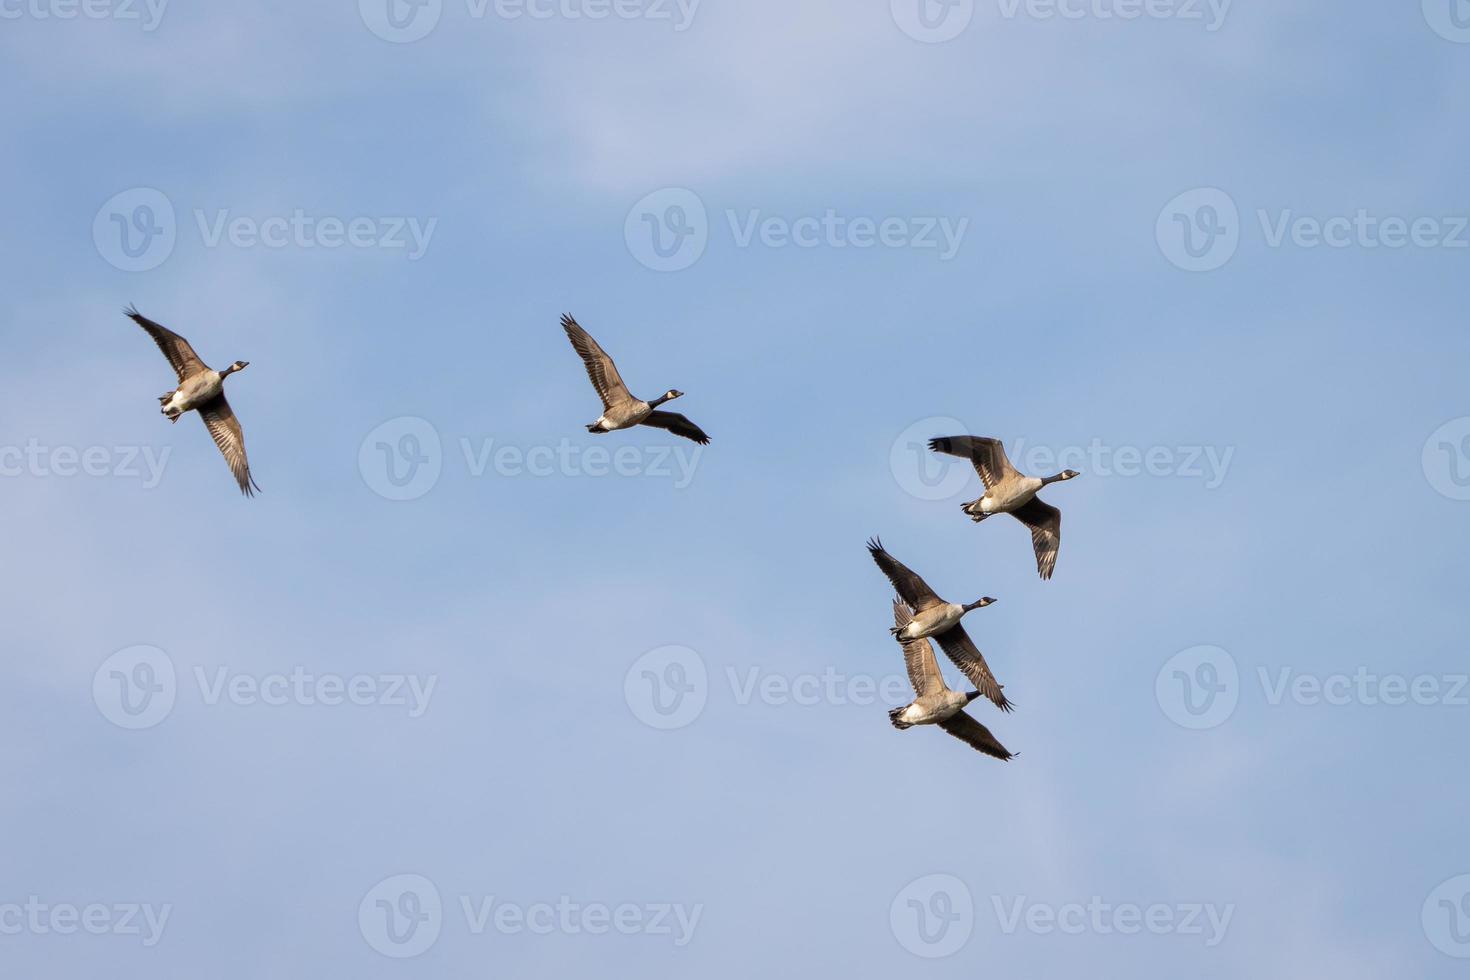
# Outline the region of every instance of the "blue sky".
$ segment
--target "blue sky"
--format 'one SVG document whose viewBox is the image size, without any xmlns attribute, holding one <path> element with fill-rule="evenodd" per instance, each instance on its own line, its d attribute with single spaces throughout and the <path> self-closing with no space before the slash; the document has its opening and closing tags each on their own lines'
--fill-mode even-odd
<svg viewBox="0 0 1470 980">
<path fill-rule="evenodd" d="M 0 960 L 13 975 L 475 977 L 497 974 L 967 976 L 1452 977 L 1470 954 L 1463 606 L 1470 469 L 1465 301 L 1470 10 L 1444 3 L 966 2 L 686 2 L 562 0 L 294 5 L 0 2 L 7 205 L 0 452 L 8 677 L 1 700 Z M 1002 766 L 931 729 L 894 732 L 883 713 L 906 700 L 884 582 L 861 546 L 874 533 L 949 599 L 999 598 L 967 623 L 1019 710 L 973 710 L 1020 759 Z M 974 527 L 957 510 L 979 481 L 914 449 L 960 430 L 1004 438 L 1019 463 L 1084 471 L 1044 495 L 1066 515 L 1055 580 L 1038 581 L 1024 528 L 1004 518 Z M 188 337 L 209 363 L 252 362 L 228 384 L 263 495 L 243 500 L 198 421 L 166 425 L 153 398 L 173 385 L 167 363 L 119 310 L 129 303 Z M 635 393 L 687 392 L 677 405 L 714 437 L 705 451 L 655 430 L 588 436 L 599 405 L 556 320 L 569 310 L 610 350 Z"/>
</svg>

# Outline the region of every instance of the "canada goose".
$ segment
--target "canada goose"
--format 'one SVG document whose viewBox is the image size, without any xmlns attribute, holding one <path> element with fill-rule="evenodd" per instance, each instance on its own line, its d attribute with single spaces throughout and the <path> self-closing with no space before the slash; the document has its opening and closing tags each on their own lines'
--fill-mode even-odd
<svg viewBox="0 0 1470 980">
<path fill-rule="evenodd" d="M 876 538 L 868 542 L 869 550 L 875 562 L 888 578 L 899 595 L 915 612 L 909 620 L 889 630 L 900 643 L 934 636 L 949 657 L 982 694 L 1004 711 L 1013 711 L 1013 704 L 1007 699 L 980 652 L 959 623 L 965 613 L 995 603 L 993 598 L 985 597 L 966 605 L 949 603 L 938 597 L 920 577 L 890 555 Z"/>
<path fill-rule="evenodd" d="M 651 402 L 636 399 L 625 385 L 613 360 L 570 314 L 562 316 L 561 323 L 573 347 L 583 360 L 588 374 L 604 405 L 604 414 L 586 427 L 589 432 L 600 434 L 633 427 L 640 424 L 663 429 L 703 445 L 709 444 L 709 437 L 683 414 L 655 410 L 663 404 L 684 394 L 673 388 Z"/>
<path fill-rule="evenodd" d="M 909 705 L 889 711 L 889 718 L 896 729 L 905 730 L 917 725 L 937 725 L 949 734 L 960 739 L 979 751 L 1006 762 L 1014 757 L 985 726 L 964 711 L 965 706 L 983 695 L 978 691 L 965 693 L 952 690 L 946 684 L 940 671 L 930 642 L 926 639 L 904 641 L 903 650 L 908 676 L 917 696 Z M 912 620 L 911 610 L 901 599 L 894 599 L 893 605 L 896 628 L 901 632 Z"/>
<path fill-rule="evenodd" d="M 958 436 L 931 439 L 929 443 L 930 450 L 969 459 L 981 477 L 987 492 L 979 499 L 962 505 L 962 509 L 977 523 L 994 514 L 1010 513 L 1030 529 L 1040 577 L 1046 581 L 1052 577 L 1060 545 L 1060 511 L 1040 500 L 1036 495 L 1041 488 L 1052 483 L 1070 480 L 1080 476 L 1079 472 L 1069 469 L 1052 476 L 1041 478 L 1024 476 L 1012 466 L 999 439 L 984 437 Z"/>
<path fill-rule="evenodd" d="M 185 339 L 129 307 L 123 312 L 152 337 L 177 374 L 179 385 L 175 390 L 160 397 L 161 411 L 173 424 L 189 410 L 197 410 L 217 446 L 224 456 L 242 492 L 249 497 L 259 490 L 250 472 L 241 426 L 224 395 L 223 386 L 224 379 L 248 366 L 248 362 L 237 361 L 218 373 L 205 365 Z"/>
</svg>

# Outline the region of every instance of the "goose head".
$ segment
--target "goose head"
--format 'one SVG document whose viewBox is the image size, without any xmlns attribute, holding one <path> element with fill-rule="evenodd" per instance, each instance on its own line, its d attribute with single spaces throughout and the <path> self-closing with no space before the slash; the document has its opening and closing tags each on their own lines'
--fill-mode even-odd
<svg viewBox="0 0 1470 980">
<path fill-rule="evenodd" d="M 1068 469 L 1056 475 L 1046 478 L 1043 482 L 1046 484 L 1070 480 L 1078 477 L 1082 474 L 1076 470 Z"/>
<path fill-rule="evenodd" d="M 996 602 L 996 598 L 988 597 L 983 597 L 972 603 L 962 606 L 966 612 L 985 607 Z"/>
<path fill-rule="evenodd" d="M 684 393 L 675 389 L 670 389 L 665 393 L 649 404 L 656 407 L 677 398 L 682 397 Z"/>
<path fill-rule="evenodd" d="M 240 371 L 249 366 L 249 362 L 237 360 L 227 368 L 220 372 L 221 378 L 227 377 L 232 374 Z"/>
</svg>

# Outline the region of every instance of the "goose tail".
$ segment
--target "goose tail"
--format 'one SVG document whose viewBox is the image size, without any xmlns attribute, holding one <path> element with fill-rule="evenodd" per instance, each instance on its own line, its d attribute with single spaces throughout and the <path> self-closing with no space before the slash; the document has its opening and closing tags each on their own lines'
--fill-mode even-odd
<svg viewBox="0 0 1470 980">
<path fill-rule="evenodd" d="M 892 726 L 899 730 L 905 730 L 913 727 L 911 724 L 902 720 L 902 715 L 906 709 L 904 708 L 896 708 L 890 710 L 888 713 Z"/>
</svg>

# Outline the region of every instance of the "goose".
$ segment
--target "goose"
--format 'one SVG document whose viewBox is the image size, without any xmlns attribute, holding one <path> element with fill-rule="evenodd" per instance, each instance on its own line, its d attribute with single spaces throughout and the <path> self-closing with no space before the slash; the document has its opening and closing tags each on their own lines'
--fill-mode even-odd
<svg viewBox="0 0 1470 980">
<path fill-rule="evenodd" d="M 674 388 L 649 403 L 632 396 L 624 383 L 613 360 L 569 313 L 561 318 L 561 324 L 574 348 L 584 362 L 589 377 L 604 405 L 604 414 L 586 427 L 589 432 L 600 434 L 633 427 L 641 424 L 666 430 L 706 446 L 710 439 L 701 429 L 682 414 L 657 410 L 660 405 L 684 395 Z"/>
<path fill-rule="evenodd" d="M 959 622 L 966 612 L 993 604 L 996 599 L 985 597 L 965 605 L 949 603 L 938 597 L 922 578 L 891 556 L 877 539 L 870 539 L 868 548 L 875 562 L 888 578 L 901 599 L 915 611 L 909 620 L 889 630 L 900 643 L 932 637 L 938 640 L 947 655 L 983 695 L 1004 711 L 1013 711 L 1013 705 L 1006 697 L 983 657 Z"/>
<path fill-rule="evenodd" d="M 123 312 L 151 336 L 176 372 L 179 383 L 177 388 L 159 398 L 162 413 L 174 424 L 187 411 L 195 410 L 203 420 L 211 436 L 227 462 L 243 494 L 250 497 L 259 490 L 250 472 L 241 425 L 225 397 L 222 384 L 227 377 L 248 367 L 249 362 L 237 361 L 221 371 L 215 371 L 203 363 L 185 338 L 145 317 L 131 306 Z"/>
<path fill-rule="evenodd" d="M 927 638 L 903 642 L 903 653 L 908 676 L 917 696 L 909 705 L 890 710 L 889 717 L 895 729 L 904 730 L 919 725 L 935 725 L 979 751 L 1003 761 L 1009 761 L 1014 757 L 987 728 L 964 710 L 969 703 L 982 696 L 979 691 L 961 692 L 950 689 L 943 679 L 931 644 Z M 896 628 L 901 632 L 911 622 L 913 615 L 908 605 L 900 599 L 894 599 L 893 606 Z"/>
<path fill-rule="evenodd" d="M 1035 496 L 1040 489 L 1052 483 L 1071 480 L 1081 475 L 1078 471 L 1067 469 L 1055 475 L 1042 478 L 1024 476 L 1013 467 L 999 439 L 967 436 L 933 438 L 928 445 L 932 451 L 969 459 L 982 479 L 987 492 L 980 498 L 961 506 L 976 524 L 995 514 L 1009 513 L 1030 529 L 1039 575 L 1045 581 L 1052 577 L 1060 545 L 1060 511 Z"/>
</svg>

